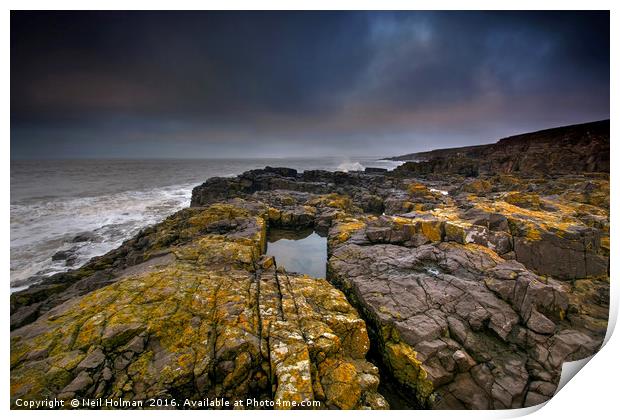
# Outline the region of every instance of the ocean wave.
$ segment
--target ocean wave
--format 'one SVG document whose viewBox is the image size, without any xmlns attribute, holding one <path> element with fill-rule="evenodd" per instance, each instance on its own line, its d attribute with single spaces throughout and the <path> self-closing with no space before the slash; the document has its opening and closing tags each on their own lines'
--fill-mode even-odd
<svg viewBox="0 0 620 420">
<path fill-rule="evenodd" d="M 173 162 L 90 162 L 69 164 L 65 163 L 46 162 L 43 169 L 46 175 L 41 174 L 40 165 L 23 164 L 12 167 L 12 190 L 10 214 L 11 245 L 10 280 L 12 291 L 25 288 L 39 278 L 80 266 L 95 256 L 101 255 L 117 247 L 144 228 L 189 205 L 192 188 L 212 176 L 232 177 L 247 170 L 270 166 L 289 166 L 298 170 L 319 169 L 346 171 L 363 171 L 366 166 L 393 169 L 399 162 L 370 158 L 334 158 L 315 159 L 261 160 L 222 161 L 218 160 Z M 51 256 L 60 251 L 69 251 L 74 259 L 72 267 L 67 267 L 64 260 L 53 261 Z M 74 242 L 75 235 L 84 235 L 88 240 Z M 176 185 L 166 186 L 170 180 Z M 41 182 L 42 175 L 46 182 Z"/>
<path fill-rule="evenodd" d="M 445 196 L 447 196 L 449 194 L 448 191 L 444 190 L 437 189 L 433 188 L 430 188 L 429 191 L 433 192 L 437 192 Z"/>
<path fill-rule="evenodd" d="M 33 276 L 47 276 L 82 265 L 95 256 L 101 255 L 119 246 L 146 226 L 159 222 L 169 215 L 189 205 L 193 184 L 180 185 L 157 188 L 145 191 L 130 191 L 93 197 L 84 197 L 65 199 L 58 198 L 11 204 L 11 286 L 13 291 L 26 287 Z M 71 268 L 66 265 L 66 260 L 53 261 L 51 256 L 60 251 L 68 251 L 75 258 Z M 73 242 L 74 236 L 86 233 L 88 239 L 81 242 Z"/>
<path fill-rule="evenodd" d="M 378 159 L 373 162 L 376 166 L 390 170 L 391 171 L 406 162 L 404 161 L 386 159 Z"/>
<path fill-rule="evenodd" d="M 366 168 L 359 162 L 350 162 L 346 161 L 348 162 L 343 162 L 338 165 L 337 168 L 338 171 L 346 172 L 353 171 L 362 171 Z"/>
</svg>

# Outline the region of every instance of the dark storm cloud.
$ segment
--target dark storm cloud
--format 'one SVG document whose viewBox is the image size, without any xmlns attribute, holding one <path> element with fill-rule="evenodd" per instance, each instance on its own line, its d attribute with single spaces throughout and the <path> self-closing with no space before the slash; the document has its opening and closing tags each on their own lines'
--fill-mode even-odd
<svg viewBox="0 0 620 420">
<path fill-rule="evenodd" d="M 104 156 L 161 157 L 260 156 L 387 154 L 447 146 L 494 141 L 497 137 L 521 131 L 609 117 L 609 14 L 605 12 L 510 12 L 304 13 L 142 12 L 13 12 L 11 18 L 11 92 L 12 150 L 13 157 L 45 156 L 68 157 Z"/>
<path fill-rule="evenodd" d="M 33 110 L 46 118 L 51 110 L 61 116 L 68 111 L 70 116 L 80 106 L 78 114 L 102 111 L 111 111 L 172 115 L 202 114 L 217 115 L 238 111 L 305 112 L 314 108 L 322 95 L 331 95 L 347 89 L 352 83 L 351 75 L 366 64 L 368 52 L 364 48 L 365 18 L 339 14 L 195 13 L 88 13 L 80 16 L 73 13 L 14 15 L 13 58 L 18 69 L 13 85 L 21 95 L 15 97 L 14 105 L 17 113 L 23 116 Z"/>
</svg>

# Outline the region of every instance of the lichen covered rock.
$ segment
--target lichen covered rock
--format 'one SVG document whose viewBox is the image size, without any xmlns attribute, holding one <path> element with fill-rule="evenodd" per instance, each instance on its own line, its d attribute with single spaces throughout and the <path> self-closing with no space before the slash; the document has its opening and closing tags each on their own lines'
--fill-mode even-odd
<svg viewBox="0 0 620 420">
<path fill-rule="evenodd" d="M 548 173 L 549 166 L 527 161 L 528 172 L 516 170 L 510 160 L 483 168 L 475 156 L 454 156 L 446 160 L 407 165 L 396 171 L 336 172 L 268 168 L 250 171 L 234 178 L 212 178 L 193 190 L 192 206 L 145 230 L 119 248 L 77 269 L 52 277 L 11 297 L 11 398 L 53 396 L 66 399 L 76 396 L 142 399 L 152 396 L 240 399 L 250 397 L 262 401 L 319 401 L 322 408 L 388 408 L 388 404 L 379 388 L 379 369 L 365 358 L 370 349 L 390 386 L 401 391 L 410 406 L 429 408 L 503 409 L 535 405 L 554 396 L 563 362 L 588 357 L 599 349 L 606 331 L 609 306 L 609 182 L 607 173 Z M 280 269 L 277 260 L 264 254 L 268 227 L 317 230 L 328 236 L 328 282 Z M 597 169 L 605 160 L 597 158 L 586 166 Z"/>
<path fill-rule="evenodd" d="M 365 360 L 369 342 L 365 325 L 342 293 L 325 281 L 278 270 L 263 257 L 268 209 L 238 202 L 197 209 L 167 220 L 152 230 L 155 239 L 147 252 L 155 252 L 165 246 L 173 257 L 165 264 L 127 270 L 108 285 L 64 301 L 11 334 L 11 399 L 37 399 L 55 397 L 66 400 L 77 397 L 92 398 L 121 398 L 132 401 L 154 398 L 223 398 L 232 402 L 249 398 L 283 403 L 275 407 L 287 408 L 304 401 L 319 401 L 322 408 L 387 408 L 387 403 L 378 392 L 378 369 Z M 171 233 L 180 238 L 174 242 L 159 240 Z"/>
</svg>

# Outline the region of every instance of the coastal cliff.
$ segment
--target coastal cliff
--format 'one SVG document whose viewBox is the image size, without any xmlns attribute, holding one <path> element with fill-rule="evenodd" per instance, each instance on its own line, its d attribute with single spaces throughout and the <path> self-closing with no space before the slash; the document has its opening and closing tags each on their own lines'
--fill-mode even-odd
<svg viewBox="0 0 620 420">
<path fill-rule="evenodd" d="M 249 171 L 233 178 L 212 178 L 194 189 L 190 207 L 143 231 L 117 249 L 75 270 L 58 274 L 11 296 L 11 402 L 21 398 L 122 398 L 135 401 L 154 397 L 278 401 L 318 401 L 321 408 L 388 408 L 393 396 L 383 393 L 379 378 L 415 408 L 507 409 L 535 405 L 548 400 L 556 390 L 563 362 L 589 357 L 601 346 L 607 327 L 609 299 L 609 121 L 516 136 L 489 146 L 434 152 L 426 162 L 409 162 L 393 171 L 336 172 L 274 168 Z M 327 280 L 288 271 L 264 251 L 269 228 L 313 229 L 328 237 Z"/>
<path fill-rule="evenodd" d="M 436 150 L 397 156 L 389 159 L 401 161 L 414 161 L 401 166 L 400 170 L 421 174 L 440 173 L 457 173 L 474 176 L 480 173 L 515 173 L 576 174 L 586 172 L 609 172 L 609 140 L 610 120 L 601 121 L 555 128 L 504 138 L 493 144 Z"/>
</svg>

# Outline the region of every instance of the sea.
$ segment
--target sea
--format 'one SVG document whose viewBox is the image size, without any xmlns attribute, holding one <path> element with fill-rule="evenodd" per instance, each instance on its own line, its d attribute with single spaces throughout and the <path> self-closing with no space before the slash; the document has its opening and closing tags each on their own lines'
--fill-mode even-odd
<svg viewBox="0 0 620 420">
<path fill-rule="evenodd" d="M 192 188 L 215 176 L 233 177 L 245 171 L 270 166 L 284 166 L 299 170 L 318 169 L 348 171 L 362 170 L 367 167 L 395 168 L 400 162 L 385 160 L 375 157 L 324 157 L 318 158 L 247 159 L 123 160 L 11 160 L 10 235 L 10 286 L 12 292 L 23 289 L 47 276 L 81 266 L 91 258 L 105 253 L 119 246 L 146 226 L 156 223 L 190 204 Z M 68 266 L 65 260 L 52 260 L 53 255 L 68 250 L 73 257 L 72 265 Z"/>
</svg>

